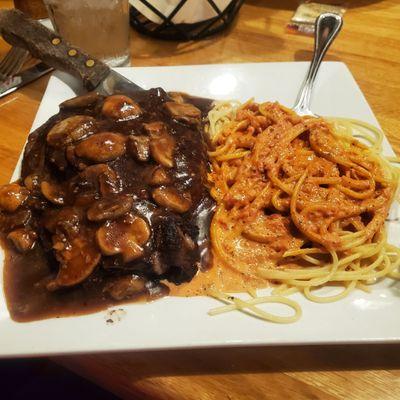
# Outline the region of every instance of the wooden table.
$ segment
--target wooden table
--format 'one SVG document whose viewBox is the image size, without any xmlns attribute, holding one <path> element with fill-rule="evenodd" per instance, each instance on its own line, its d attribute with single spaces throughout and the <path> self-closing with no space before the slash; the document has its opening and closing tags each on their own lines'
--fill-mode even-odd
<svg viewBox="0 0 400 400">
<path fill-rule="evenodd" d="M 360 345 L 356 346 L 274 347 L 151 352 L 60 357 L 57 361 L 123 398 L 155 399 L 159 400 L 264 399 L 338 399 L 383 400 L 400 398 L 400 345 Z M 286 61 L 310 60 L 313 43 L 311 38 L 286 34 L 284 28 L 298 2 L 287 0 L 247 0 L 232 28 L 219 36 L 195 43 L 173 43 L 157 41 L 132 33 L 132 63 L 138 66 L 198 64 L 204 63 Z M 345 61 L 350 68 L 396 151 L 400 153 L 399 117 L 400 83 L 400 3 L 396 0 L 375 1 L 371 0 L 351 1 L 352 6 L 345 15 L 344 29 L 328 54 L 327 59 Z M 26 138 L 47 83 L 47 76 L 0 101 L 0 184 L 8 181 Z M 1 0 L 0 7 L 11 7 L 11 1 Z M 7 45 L 0 43 L 0 57 L 6 52 Z"/>
</svg>

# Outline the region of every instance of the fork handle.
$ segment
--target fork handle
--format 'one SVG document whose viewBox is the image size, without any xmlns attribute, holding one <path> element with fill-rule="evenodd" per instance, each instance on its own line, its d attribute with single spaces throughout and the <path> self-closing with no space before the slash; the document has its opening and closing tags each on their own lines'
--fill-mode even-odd
<svg viewBox="0 0 400 400">
<path fill-rule="evenodd" d="M 320 65 L 325 54 L 343 26 L 343 20 L 341 16 L 333 13 L 323 13 L 317 19 L 315 25 L 315 32 L 314 53 L 313 58 L 304 81 L 300 90 L 293 109 L 300 114 L 311 114 L 310 107 L 312 90 Z"/>
<path fill-rule="evenodd" d="M 6 41 L 13 45 L 27 49 L 34 57 L 42 60 L 48 65 L 66 72 L 75 76 L 80 79 L 87 90 L 92 90 L 110 73 L 110 68 L 102 62 L 90 56 L 79 49 L 70 45 L 66 42 L 58 35 L 45 27 L 40 23 L 28 17 L 19 10 L 0 10 L 0 32 Z"/>
</svg>

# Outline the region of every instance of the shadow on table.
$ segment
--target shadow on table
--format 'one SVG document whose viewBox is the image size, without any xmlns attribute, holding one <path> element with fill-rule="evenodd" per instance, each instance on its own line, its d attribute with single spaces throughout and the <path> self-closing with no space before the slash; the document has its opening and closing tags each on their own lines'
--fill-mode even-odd
<svg viewBox="0 0 400 400">
<path fill-rule="evenodd" d="M 135 380 L 160 376 L 218 374 L 266 373 L 281 372 L 308 371 L 326 371 L 395 369 L 400 368 L 400 344 L 376 345 L 342 345 L 320 346 L 289 346 L 233 348 L 198 349 L 174 351 L 164 351 L 134 352 L 126 354 L 104 354 L 69 357 L 59 357 L 54 360 L 82 375 L 87 371 L 95 369 L 99 371 L 103 368 L 114 371 Z"/>
</svg>

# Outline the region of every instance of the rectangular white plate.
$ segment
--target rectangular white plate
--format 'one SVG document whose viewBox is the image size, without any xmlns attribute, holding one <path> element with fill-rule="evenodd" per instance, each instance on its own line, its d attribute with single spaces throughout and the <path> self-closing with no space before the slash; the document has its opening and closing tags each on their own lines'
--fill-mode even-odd
<svg viewBox="0 0 400 400">
<path fill-rule="evenodd" d="M 0 356 L 19 356 L 109 351 L 158 349 L 244 345 L 311 344 L 336 343 L 385 342 L 400 341 L 400 283 L 387 280 L 374 287 L 371 295 L 357 290 L 347 298 L 335 303 L 321 305 L 307 301 L 300 295 L 293 296 L 302 306 L 303 316 L 299 322 L 289 325 L 266 323 L 239 313 L 230 313 L 214 317 L 207 316 L 207 311 L 220 304 L 211 298 L 166 298 L 147 304 L 129 304 L 122 307 L 127 313 L 118 323 L 106 324 L 106 311 L 85 316 L 54 319 L 28 323 L 16 323 L 11 320 L 5 304 L 4 294 L 0 292 Z M 307 68 L 307 63 L 263 63 L 258 64 L 216 65 L 138 68 L 126 68 L 119 71 L 145 88 L 160 86 L 168 90 L 184 91 L 195 95 L 220 99 L 238 99 L 244 101 L 252 97 L 259 101 L 276 100 L 289 107 L 293 104 L 298 90 Z M 379 126 L 361 91 L 344 63 L 329 62 L 322 65 L 314 95 L 313 110 L 320 115 L 357 118 Z M 50 80 L 32 128 L 36 128 L 58 111 L 58 104 L 78 92 L 79 88 L 76 82 L 62 74 L 55 74 Z M 389 234 L 392 242 L 400 236 L 400 227 L 392 223 Z M 391 155 L 390 146 L 385 142 L 385 151 Z M 0 253 L 0 266 L 4 263 Z"/>
</svg>

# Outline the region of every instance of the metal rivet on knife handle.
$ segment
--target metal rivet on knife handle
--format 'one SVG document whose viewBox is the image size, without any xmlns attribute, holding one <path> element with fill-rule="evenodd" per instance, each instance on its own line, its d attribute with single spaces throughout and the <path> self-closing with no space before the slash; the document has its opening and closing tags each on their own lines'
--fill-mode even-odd
<svg viewBox="0 0 400 400">
<path fill-rule="evenodd" d="M 61 43 L 61 39 L 56 37 L 56 38 L 53 39 L 52 42 L 53 45 L 59 45 Z"/>
<path fill-rule="evenodd" d="M 77 54 L 77 50 L 73 49 L 72 49 L 68 51 L 68 55 L 72 57 L 76 56 Z"/>
<path fill-rule="evenodd" d="M 94 60 L 90 59 L 86 61 L 86 66 L 89 67 L 89 68 L 94 66 L 95 62 Z"/>
</svg>

